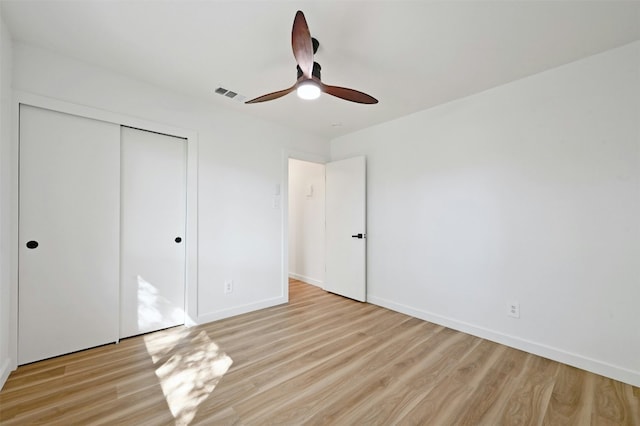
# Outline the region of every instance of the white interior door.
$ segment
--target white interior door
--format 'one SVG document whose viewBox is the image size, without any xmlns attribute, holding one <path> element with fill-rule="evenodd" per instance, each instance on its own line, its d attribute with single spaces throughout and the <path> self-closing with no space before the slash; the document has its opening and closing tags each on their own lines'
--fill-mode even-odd
<svg viewBox="0 0 640 426">
<path fill-rule="evenodd" d="M 356 157 L 329 163 L 326 168 L 326 267 L 325 290 L 350 298 L 361 301 L 366 301 L 366 166 L 365 157 Z"/>
<path fill-rule="evenodd" d="M 19 232 L 19 274 L 18 363 L 23 364 L 111 342 L 117 341 L 118 328 L 120 177 L 119 173 L 120 149 L 120 129 L 118 125 L 23 105 L 20 109 Z"/>
<path fill-rule="evenodd" d="M 185 320 L 185 261 L 186 181 L 186 140 L 179 138 L 126 127 L 122 127 L 122 207 L 121 230 L 121 338 L 183 324 Z"/>
</svg>

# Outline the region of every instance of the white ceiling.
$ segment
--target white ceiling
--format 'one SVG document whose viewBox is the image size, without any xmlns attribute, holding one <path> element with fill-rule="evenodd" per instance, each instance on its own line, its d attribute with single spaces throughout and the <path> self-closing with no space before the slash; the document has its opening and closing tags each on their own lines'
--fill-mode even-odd
<svg viewBox="0 0 640 426">
<path fill-rule="evenodd" d="M 39 46 L 186 94 L 206 98 L 222 107 L 231 108 L 269 120 L 331 138 L 475 93 L 618 46 L 640 39 L 640 1 L 529 1 L 288 1 L 2 1 L 2 15 L 15 41 Z M 370 94 L 381 101 L 376 105 L 360 105 L 324 95 L 317 101 L 302 101 L 293 94 L 271 102 L 248 105 L 214 94 L 214 88 L 221 86 L 251 98 L 291 86 L 296 78 L 295 62 L 291 50 L 291 29 L 295 12 L 303 9 L 312 34 L 321 44 L 315 60 L 322 65 L 322 78 L 325 83 L 353 88 Z"/>
</svg>

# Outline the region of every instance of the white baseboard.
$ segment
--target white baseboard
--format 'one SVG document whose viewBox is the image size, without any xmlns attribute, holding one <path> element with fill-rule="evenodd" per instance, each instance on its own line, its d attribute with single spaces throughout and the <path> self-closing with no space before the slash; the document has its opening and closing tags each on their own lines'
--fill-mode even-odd
<svg viewBox="0 0 640 426">
<path fill-rule="evenodd" d="M 204 314 L 199 314 L 196 320 L 196 324 L 202 324 L 254 311 L 278 305 L 283 304 L 288 302 L 288 296 L 282 296 L 273 298 L 249 304 L 234 307 L 218 311 L 211 312 Z"/>
<path fill-rule="evenodd" d="M 289 277 L 310 284 L 323 288 L 323 281 L 317 280 L 310 277 L 292 272 L 289 272 Z"/>
<path fill-rule="evenodd" d="M 0 368 L 0 390 L 2 389 L 12 370 L 11 369 L 11 359 L 7 359 Z"/>
<path fill-rule="evenodd" d="M 440 325 L 530 353 L 617 380 L 635 386 L 640 386 L 640 372 L 631 370 L 560 349 L 488 329 L 440 315 L 418 309 L 409 306 L 373 296 L 368 296 L 367 301 L 373 304 Z"/>
</svg>

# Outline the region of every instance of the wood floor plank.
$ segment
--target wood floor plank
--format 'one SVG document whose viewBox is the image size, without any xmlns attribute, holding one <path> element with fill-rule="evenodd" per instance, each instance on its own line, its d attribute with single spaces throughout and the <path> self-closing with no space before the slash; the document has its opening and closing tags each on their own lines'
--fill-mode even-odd
<svg viewBox="0 0 640 426">
<path fill-rule="evenodd" d="M 566 365 L 561 364 L 558 368 L 557 376 L 547 410 L 543 423 L 545 425 L 568 425 L 591 424 L 591 413 L 592 409 L 595 375 Z"/>
<path fill-rule="evenodd" d="M 289 303 L 190 328 L 178 327 L 19 367 L 10 376 L 0 394 L 0 424 L 5 425 L 45 424 L 50 425 L 261 425 L 265 424 L 408 425 L 627 425 L 640 426 L 640 392 L 638 388 L 379 307 L 327 293 L 314 286 L 291 279 Z"/>
<path fill-rule="evenodd" d="M 597 376 L 595 378 L 595 399 L 593 404 L 592 417 L 592 423 L 604 425 L 631 425 L 633 420 L 631 412 L 626 403 L 625 398 L 625 387 L 618 382 L 608 378 Z"/>
<path fill-rule="evenodd" d="M 491 418 L 491 410 L 503 395 L 502 393 L 507 387 L 513 377 L 517 375 L 519 371 L 522 367 L 527 354 L 521 351 L 513 350 L 503 351 L 502 355 L 487 372 L 480 383 L 473 391 L 466 402 L 464 407 L 459 412 L 451 424 L 470 425 L 481 423 L 487 423 L 489 418 Z"/>
<path fill-rule="evenodd" d="M 640 388 L 626 385 L 619 383 L 623 386 L 624 390 L 624 394 L 626 399 L 625 407 L 629 408 L 630 416 L 630 420 L 632 425 L 640 425 Z"/>
<path fill-rule="evenodd" d="M 32 401 L 30 405 L 26 406 L 16 405 L 13 410 L 4 410 L 0 420 L 3 425 L 7 425 L 14 424 L 18 425 L 33 424 L 48 424 L 57 421 L 63 421 L 66 415 L 77 412 L 79 406 L 93 407 L 102 404 L 106 401 L 112 401 L 116 399 L 115 391 L 112 388 L 93 390 L 89 393 L 82 394 L 57 396 L 53 403 L 43 404 L 42 400 L 38 401 Z"/>
<path fill-rule="evenodd" d="M 299 345 L 303 343 L 312 342 L 317 339 L 324 337 L 328 339 L 332 335 L 340 331 L 340 327 L 350 323 L 364 324 L 376 312 L 370 309 L 363 309 L 359 306 L 353 307 L 346 306 L 335 310 L 335 315 L 327 317 L 320 315 L 316 320 L 312 319 L 306 322 L 301 322 L 287 329 L 263 334 L 259 339 L 237 339 L 221 342 L 227 351 L 231 351 L 239 354 L 234 359 L 236 367 L 250 363 L 256 362 L 266 357 L 270 357 L 289 348 L 291 344 Z M 269 351 L 265 351 L 265 347 L 269 347 Z"/>
<path fill-rule="evenodd" d="M 335 423 L 340 415 L 340 409 L 354 406 L 364 398 L 370 398 L 376 388 L 385 386 L 389 384 L 389 369 L 400 364 L 407 366 L 407 356 L 420 357 L 414 352 L 418 346 L 443 329 L 432 325 L 426 327 L 424 322 L 418 321 L 408 321 L 403 323 L 404 327 L 393 332 L 380 341 L 373 351 L 363 354 L 360 358 L 337 370 L 328 370 L 322 381 L 307 388 L 303 393 L 281 405 L 269 415 L 277 423 L 297 423 L 310 422 L 310 424 L 325 423 Z M 340 389 L 341 393 L 336 393 L 334 389 Z"/>
<path fill-rule="evenodd" d="M 541 425 L 544 419 L 542 415 L 546 411 L 553 388 L 558 367 L 558 363 L 530 354 L 527 358 L 527 368 L 524 372 L 527 374 L 515 382 L 513 388 L 505 392 L 510 395 L 501 410 L 501 414 L 496 415 L 501 424 L 528 425 Z"/>
<path fill-rule="evenodd" d="M 326 407 L 316 407 L 317 412 L 313 417 L 313 424 L 325 424 L 329 423 L 350 424 L 363 422 L 372 407 L 382 403 L 391 395 L 411 385 L 411 381 L 416 379 L 423 383 L 433 381 L 436 377 L 446 374 L 456 363 L 453 353 L 460 350 L 462 342 L 469 350 L 480 340 L 459 333 L 453 334 L 438 344 L 434 344 L 438 337 L 447 334 L 441 331 L 434 337 L 416 346 L 406 353 L 398 357 L 396 361 L 380 370 L 377 377 L 373 376 L 363 382 L 359 389 L 354 389 L 346 400 L 343 398 Z"/>
<path fill-rule="evenodd" d="M 135 375 L 142 371 L 148 371 L 146 367 L 150 365 L 149 359 L 142 358 L 131 362 L 127 361 L 126 365 L 100 365 L 94 366 L 93 370 L 88 369 L 75 373 L 66 374 L 52 379 L 47 383 L 37 383 L 43 386 L 33 388 L 22 386 L 15 390 L 9 389 L 6 395 L 2 394 L 0 398 L 0 404 L 10 404 L 19 409 L 24 406 L 36 405 L 42 407 L 49 405 L 55 405 L 62 395 L 69 399 L 73 399 L 75 395 L 84 393 L 89 390 L 94 391 L 109 387 L 122 380 L 127 380 L 131 375 Z M 46 386 L 54 382 L 57 386 Z"/>
<path fill-rule="evenodd" d="M 308 392 L 320 383 L 324 386 L 331 386 L 332 381 L 341 379 L 331 372 L 340 370 L 350 372 L 362 357 L 380 347 L 384 341 L 392 336 L 404 327 L 404 323 L 413 321 L 407 316 L 403 321 L 372 336 L 364 332 L 358 332 L 325 346 L 320 350 L 312 352 L 309 357 L 302 359 L 297 370 L 297 374 L 273 388 L 271 383 L 261 383 L 260 387 L 262 391 L 255 396 L 235 407 L 241 418 L 250 421 L 255 421 L 267 413 L 272 416 L 273 407 L 290 402 L 291 398 L 299 398 L 302 392 Z M 292 368 L 296 367 L 290 364 Z"/>
<path fill-rule="evenodd" d="M 501 357 L 506 348 L 492 342 L 482 341 L 477 345 L 476 349 L 471 352 L 457 364 L 452 372 L 436 378 L 429 387 L 413 387 L 418 391 L 423 391 L 422 395 L 415 393 L 417 398 L 408 410 L 401 411 L 391 418 L 388 414 L 385 418 L 391 421 L 394 417 L 401 418 L 404 424 L 449 424 L 454 416 L 459 412 L 459 407 L 463 405 L 469 398 L 474 389 L 478 387 L 482 379 L 486 376 L 487 372 Z"/>
<path fill-rule="evenodd" d="M 317 341 L 291 354 L 290 358 L 284 358 L 276 365 L 271 365 L 271 368 L 261 371 L 256 371 L 256 368 L 249 370 L 250 375 L 249 380 L 259 389 L 268 389 L 287 380 L 307 371 L 340 355 L 344 352 L 354 349 L 353 347 L 362 343 L 368 347 L 375 347 L 376 342 L 363 332 L 349 334 L 333 339 L 326 339 L 321 343 Z"/>
</svg>

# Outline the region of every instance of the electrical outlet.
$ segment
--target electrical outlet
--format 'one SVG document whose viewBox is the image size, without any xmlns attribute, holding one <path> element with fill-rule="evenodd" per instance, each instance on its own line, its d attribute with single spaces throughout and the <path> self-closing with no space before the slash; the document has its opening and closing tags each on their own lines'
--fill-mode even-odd
<svg viewBox="0 0 640 426">
<path fill-rule="evenodd" d="M 224 284 L 224 293 L 227 294 L 231 293 L 233 290 L 233 281 L 231 280 L 226 280 Z"/>
<path fill-rule="evenodd" d="M 512 302 L 507 302 L 507 315 L 514 318 L 520 318 L 520 307 L 519 302 L 515 301 L 510 301 Z"/>
</svg>

